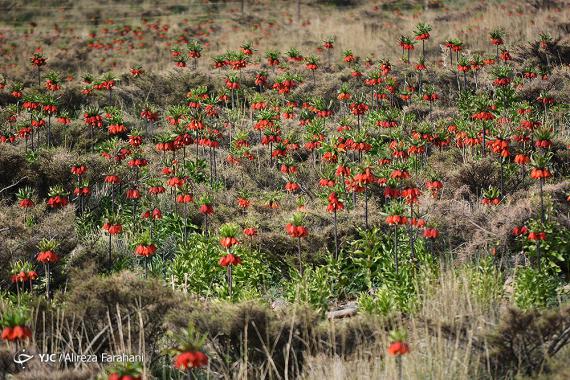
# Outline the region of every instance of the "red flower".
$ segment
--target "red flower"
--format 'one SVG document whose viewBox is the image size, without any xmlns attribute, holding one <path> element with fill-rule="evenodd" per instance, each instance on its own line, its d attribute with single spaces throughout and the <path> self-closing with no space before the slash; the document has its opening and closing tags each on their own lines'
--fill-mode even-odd
<svg viewBox="0 0 570 380">
<path fill-rule="evenodd" d="M 23 282 L 27 281 L 28 279 L 28 277 L 26 273 L 22 271 L 18 273 L 11 276 L 11 279 L 12 283 Z"/>
<path fill-rule="evenodd" d="M 528 228 L 525 226 L 520 226 L 522 227 L 515 226 L 512 231 L 512 233 L 514 236 L 518 236 L 527 234 L 528 232 Z"/>
<path fill-rule="evenodd" d="M 375 179 L 374 175 L 372 173 L 370 168 L 365 168 L 364 172 L 356 175 L 354 177 L 354 181 L 356 181 L 360 186 L 365 185 L 373 183 Z"/>
<path fill-rule="evenodd" d="M 500 38 L 491 38 L 491 43 L 494 45 L 499 46 L 497 45 L 501 45 L 503 44 L 503 40 Z"/>
<path fill-rule="evenodd" d="M 160 219 L 162 218 L 162 214 L 160 210 L 161 209 L 156 208 L 155 209 L 151 211 L 149 210 L 145 211 L 141 216 L 143 219 L 147 219 L 152 217 L 152 219 Z"/>
<path fill-rule="evenodd" d="M 531 178 L 536 179 L 546 179 L 552 176 L 552 173 L 546 168 L 533 168 L 531 172 Z"/>
<path fill-rule="evenodd" d="M 58 196 L 51 197 L 48 199 L 47 204 L 50 208 L 62 207 L 66 206 L 69 202 L 68 198 L 67 197 L 56 195 Z"/>
<path fill-rule="evenodd" d="M 87 170 L 86 166 L 82 165 L 75 165 L 71 167 L 71 173 L 75 175 L 80 176 L 84 174 Z"/>
<path fill-rule="evenodd" d="M 120 179 L 118 176 L 114 175 L 107 175 L 104 180 L 105 183 L 116 184 L 120 183 Z"/>
<path fill-rule="evenodd" d="M 214 211 L 213 206 L 212 206 L 209 204 L 202 204 L 199 209 L 199 212 L 204 215 L 209 215 L 213 213 Z"/>
<path fill-rule="evenodd" d="M 350 109 L 352 114 L 355 115 L 362 115 L 366 112 L 367 112 L 369 108 L 367 104 L 363 103 L 352 103 L 349 105 L 349 109 Z"/>
<path fill-rule="evenodd" d="M 533 232 L 535 231 L 528 233 L 528 239 L 532 241 L 541 240 L 546 240 L 546 233 L 544 232 Z"/>
<path fill-rule="evenodd" d="M 415 38 L 415 40 L 419 40 L 418 41 L 422 40 L 426 40 L 430 38 L 430 34 L 428 33 L 424 33 L 417 35 Z"/>
<path fill-rule="evenodd" d="M 350 168 L 346 166 L 340 165 L 339 165 L 336 170 L 335 172 L 335 176 L 342 176 L 349 177 L 351 174 Z"/>
<path fill-rule="evenodd" d="M 6 340 L 11 341 L 12 339 L 12 328 L 10 327 L 5 327 L 2 332 L 1 337 L 2 340 Z"/>
<path fill-rule="evenodd" d="M 300 238 L 308 236 L 308 230 L 306 227 L 302 226 L 296 226 L 291 223 L 288 223 L 285 228 L 286 231 L 291 237 L 296 238 Z"/>
<path fill-rule="evenodd" d="M 339 211 L 344 209 L 344 205 L 338 198 L 337 194 L 334 192 L 329 195 L 328 199 L 329 203 L 327 207 L 327 211 L 330 212 L 334 212 Z"/>
<path fill-rule="evenodd" d="M 31 338 L 32 334 L 31 329 L 25 326 L 17 325 L 13 327 L 5 327 L 2 332 L 1 337 L 2 340 L 13 341 L 22 340 L 26 339 Z"/>
<path fill-rule="evenodd" d="M 391 343 L 388 349 L 388 353 L 393 356 L 399 356 L 407 354 L 410 352 L 409 346 L 406 342 L 397 341 L 392 343 Z"/>
<path fill-rule="evenodd" d="M 410 178 L 410 173 L 405 170 L 399 170 L 397 169 L 392 171 L 390 177 L 394 179 L 403 179 Z"/>
<path fill-rule="evenodd" d="M 506 62 L 507 61 L 511 60 L 512 58 L 510 54 L 507 50 L 503 50 L 500 54 L 500 59 Z"/>
<path fill-rule="evenodd" d="M 178 203 L 189 203 L 193 202 L 193 196 L 190 194 L 179 194 L 178 196 L 177 194 L 176 201 Z"/>
<path fill-rule="evenodd" d="M 241 263 L 241 258 L 238 256 L 234 255 L 230 253 L 220 258 L 219 262 L 220 266 L 226 267 L 230 265 L 234 266 L 242 264 Z"/>
<path fill-rule="evenodd" d="M 498 198 L 483 198 L 481 202 L 482 204 L 487 205 L 492 205 L 496 206 L 496 205 L 500 204 L 500 199 Z"/>
<path fill-rule="evenodd" d="M 103 229 L 107 231 L 110 235 L 116 235 L 122 232 L 122 225 L 120 224 L 114 224 L 106 223 L 103 225 Z"/>
<path fill-rule="evenodd" d="M 257 229 L 252 227 L 248 228 L 245 228 L 243 231 L 244 235 L 252 237 L 256 235 L 257 235 Z"/>
<path fill-rule="evenodd" d="M 156 208 L 152 210 L 152 218 L 156 220 L 162 218 L 162 214 L 160 209 Z"/>
<path fill-rule="evenodd" d="M 457 66 L 458 71 L 462 72 L 466 72 L 470 71 L 471 67 L 467 65 L 463 65 L 459 64 Z"/>
<path fill-rule="evenodd" d="M 142 143 L 142 136 L 134 135 L 129 135 L 129 145 L 136 147 L 141 145 Z"/>
<path fill-rule="evenodd" d="M 515 154 L 514 162 L 519 165 L 525 165 L 530 162 L 530 158 L 526 155 L 522 154 L 517 154 L 516 156 Z"/>
<path fill-rule="evenodd" d="M 145 72 L 139 67 L 135 67 L 130 69 L 130 72 L 133 77 L 137 77 L 143 74 Z"/>
<path fill-rule="evenodd" d="M 108 127 L 108 131 L 110 135 L 116 135 L 121 134 L 126 132 L 127 130 L 126 126 L 122 124 L 110 124 Z"/>
<path fill-rule="evenodd" d="M 391 216 L 387 216 L 385 220 L 387 224 L 392 225 L 403 225 L 408 223 L 408 221 L 407 217 L 398 215 L 389 215 Z"/>
<path fill-rule="evenodd" d="M 406 203 L 411 204 L 415 203 L 417 202 L 420 195 L 421 195 L 421 191 L 417 188 L 413 187 L 411 187 L 403 190 L 402 189 L 401 195 L 406 199 Z"/>
<path fill-rule="evenodd" d="M 30 329 L 28 327 L 24 326 L 16 325 L 18 326 L 14 326 L 12 332 L 12 336 L 14 340 L 22 340 L 31 337 L 32 333 Z"/>
<path fill-rule="evenodd" d="M 552 146 L 552 142 L 549 140 L 538 140 L 535 142 L 535 146 L 539 148 L 547 149 L 551 147 Z"/>
<path fill-rule="evenodd" d="M 400 191 L 399 189 L 392 188 L 388 186 L 384 189 L 384 197 L 387 198 L 395 198 L 399 197 L 401 192 Z"/>
<path fill-rule="evenodd" d="M 224 247 L 229 249 L 230 248 L 235 245 L 239 244 L 238 240 L 234 237 L 224 237 L 220 239 L 220 244 Z"/>
<path fill-rule="evenodd" d="M 285 190 L 289 192 L 294 192 L 300 189 L 300 185 L 294 182 L 287 182 L 285 186 Z"/>
<path fill-rule="evenodd" d="M 439 190 L 443 188 L 443 184 L 442 182 L 438 180 L 433 180 L 435 181 L 430 181 L 426 182 L 426 185 L 427 189 L 431 190 L 432 194 L 433 197 L 437 197 L 439 192 Z"/>
<path fill-rule="evenodd" d="M 187 352 L 183 352 L 176 356 L 175 361 L 175 368 L 183 370 L 190 368 L 198 368 L 203 367 L 208 365 L 208 357 L 203 353 L 199 351 L 191 351 Z"/>
<path fill-rule="evenodd" d="M 19 205 L 19 207 L 23 208 L 27 208 L 35 206 L 34 205 L 33 201 L 30 199 L 26 199 L 28 198 L 20 200 Z"/>
<path fill-rule="evenodd" d="M 144 244 L 140 244 L 136 246 L 135 250 L 135 254 L 139 256 L 145 257 L 149 257 L 153 255 L 156 251 L 157 247 L 153 244 L 146 245 Z"/>
<path fill-rule="evenodd" d="M 251 203 L 248 199 L 243 198 L 239 197 L 241 198 L 238 198 L 238 205 L 240 208 L 244 208 L 244 209 L 249 207 Z"/>
<path fill-rule="evenodd" d="M 55 262 L 59 261 L 59 257 L 55 252 L 51 251 L 42 251 L 37 254 L 36 260 L 44 264 L 53 263 L 57 263 Z"/>
<path fill-rule="evenodd" d="M 155 195 L 161 194 L 165 192 L 167 190 L 162 186 L 151 186 L 148 191 L 150 194 Z"/>
<path fill-rule="evenodd" d="M 439 236 L 439 232 L 437 229 L 433 228 L 426 228 L 424 231 L 423 236 L 428 239 L 435 239 Z"/>
<path fill-rule="evenodd" d="M 128 166 L 133 167 L 143 167 L 147 165 L 148 165 L 148 161 L 146 159 L 142 158 L 133 158 L 135 159 L 131 159 L 128 163 Z"/>
<path fill-rule="evenodd" d="M 179 187 L 183 185 L 184 185 L 185 182 L 184 179 L 173 176 L 175 177 L 172 177 L 167 180 L 167 185 L 171 187 Z"/>
<path fill-rule="evenodd" d="M 495 117 L 492 113 L 484 111 L 477 113 L 472 115 L 472 118 L 476 120 L 482 120 L 486 121 L 487 120 L 491 120 L 495 119 Z"/>
<path fill-rule="evenodd" d="M 494 86 L 503 87 L 508 85 L 511 83 L 511 79 L 509 78 L 498 78 L 493 81 Z"/>
<path fill-rule="evenodd" d="M 137 199 L 141 198 L 141 194 L 139 190 L 135 188 L 131 189 L 128 189 L 127 192 L 127 199 Z"/>
<path fill-rule="evenodd" d="M 295 166 L 289 166 L 285 164 L 282 164 L 280 168 L 280 171 L 284 174 L 293 174 L 297 172 L 297 167 Z"/>
</svg>

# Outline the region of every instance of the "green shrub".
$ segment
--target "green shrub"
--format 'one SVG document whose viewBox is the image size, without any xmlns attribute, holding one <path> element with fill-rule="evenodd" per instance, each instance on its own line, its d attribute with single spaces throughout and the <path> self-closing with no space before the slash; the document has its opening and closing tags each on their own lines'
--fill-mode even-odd
<svg viewBox="0 0 570 380">
<path fill-rule="evenodd" d="M 396 309 L 396 303 L 394 300 L 393 293 L 394 293 L 391 289 L 386 286 L 381 287 L 383 288 L 378 289 L 374 295 L 363 293 L 358 299 L 358 305 L 359 311 L 369 314 L 375 314 L 388 315 Z"/>
<path fill-rule="evenodd" d="M 323 265 L 315 268 L 306 268 L 302 276 L 298 272 L 294 272 L 290 280 L 284 284 L 287 298 L 290 302 L 298 302 L 311 305 L 321 313 L 328 311 L 329 302 L 333 297 L 333 282 L 335 278 L 332 274 L 331 266 L 327 265 Z"/>
<path fill-rule="evenodd" d="M 570 244 L 570 229 L 564 227 L 556 222 L 547 222 L 542 228 L 540 221 L 529 221 L 529 228 L 546 233 L 546 239 L 540 242 L 541 267 L 548 270 L 554 271 L 557 273 L 570 273 L 570 251 L 568 247 Z M 524 251 L 528 253 L 535 261 L 537 257 L 537 242 L 528 239 L 526 235 L 522 235 L 519 237 L 522 241 Z"/>
<path fill-rule="evenodd" d="M 219 260 L 224 252 L 216 238 L 210 237 L 196 233 L 189 235 L 187 244 L 179 246 L 176 254 L 172 262 L 168 264 L 167 277 L 172 278 L 178 287 L 193 294 L 210 297 L 214 296 L 227 297 L 228 291 L 226 277 L 226 269 L 219 265 Z M 244 246 L 238 246 L 234 253 L 241 257 L 242 263 L 232 268 L 232 273 L 234 285 L 234 291 L 233 298 L 238 299 L 260 298 L 274 274 L 270 266 L 264 259 L 260 252 L 251 250 Z"/>
<path fill-rule="evenodd" d="M 327 310 L 329 303 L 334 300 L 341 301 L 358 298 L 365 303 L 365 309 L 371 313 L 387 314 L 392 311 L 411 311 L 416 303 L 417 297 L 417 281 L 425 274 L 431 272 L 431 257 L 426 250 L 422 239 L 416 239 L 415 246 L 416 262 L 411 261 L 409 237 L 403 235 L 399 241 L 400 264 L 398 273 L 395 272 L 391 236 L 376 228 L 369 231 L 359 230 L 360 238 L 353 241 L 347 249 L 342 251 L 336 261 L 329 253 L 323 265 L 306 269 L 302 277 L 296 273 L 284 286 L 289 300 L 305 302 L 322 311 Z M 373 296 L 363 295 L 373 292 Z"/>
<path fill-rule="evenodd" d="M 481 260 L 477 266 L 467 266 L 462 270 L 460 271 L 459 275 L 464 276 L 468 282 L 469 290 L 474 296 L 484 307 L 494 305 L 499 301 L 503 294 L 503 289 L 504 277 L 494 263 L 494 258 L 491 256 L 487 256 Z"/>
<path fill-rule="evenodd" d="M 557 289 L 560 283 L 558 276 L 549 273 L 545 271 L 539 271 L 529 267 L 528 268 L 520 269 L 516 272 L 514 299 L 518 307 L 522 309 L 539 308 L 552 306 L 557 303 Z"/>
</svg>

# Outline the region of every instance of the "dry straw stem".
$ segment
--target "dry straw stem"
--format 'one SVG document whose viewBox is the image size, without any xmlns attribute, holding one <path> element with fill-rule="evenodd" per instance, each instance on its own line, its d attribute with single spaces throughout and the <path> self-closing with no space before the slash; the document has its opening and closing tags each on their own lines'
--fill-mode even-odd
<svg viewBox="0 0 570 380">
<path fill-rule="evenodd" d="M 481 333 L 494 327 L 498 320 L 498 304 L 492 305 L 484 304 L 473 296 L 468 277 L 449 271 L 436 280 L 428 280 L 422 285 L 423 295 L 420 309 L 411 316 L 401 317 L 392 323 L 407 330 L 412 353 L 403 358 L 404 379 L 435 378 L 472 379 L 484 376 L 481 362 L 485 362 L 485 342 L 480 340 Z M 397 378 L 397 369 L 394 358 L 385 354 L 389 343 L 388 333 L 379 331 L 378 339 L 374 345 L 360 348 L 354 356 L 348 358 L 334 357 L 322 355 L 307 358 L 305 379 L 350 379 Z"/>
</svg>

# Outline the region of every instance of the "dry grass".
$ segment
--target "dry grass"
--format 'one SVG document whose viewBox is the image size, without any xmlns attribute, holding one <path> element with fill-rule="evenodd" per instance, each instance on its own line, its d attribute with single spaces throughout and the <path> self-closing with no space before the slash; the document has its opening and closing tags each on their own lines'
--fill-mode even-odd
<svg viewBox="0 0 570 380">
<path fill-rule="evenodd" d="M 456 272 L 446 271 L 436 282 L 426 283 L 422 288 L 426 295 L 418 312 L 400 319 L 392 324 L 408 330 L 411 353 L 403 358 L 403 379 L 451 379 L 530 378 L 527 365 L 532 362 L 538 363 L 547 348 L 554 346 L 551 342 L 559 338 L 564 341 L 570 327 L 570 316 L 562 304 L 560 311 L 548 311 L 541 314 L 534 311 L 525 314 L 508 306 L 508 293 L 499 292 L 486 299 L 475 295 L 473 272 L 465 271 Z M 304 375 L 305 379 L 398 379 L 396 360 L 384 353 L 390 342 L 386 334 L 379 333 L 375 344 L 361 347 L 354 356 L 345 357 L 318 355 L 307 358 Z M 564 348 L 555 356 L 545 356 L 546 360 L 535 368 L 539 378 L 563 378 L 567 372 L 565 364 L 569 358 L 570 350 Z M 532 347 L 539 343 L 535 352 Z M 551 328 L 557 332 L 547 332 Z"/>
<path fill-rule="evenodd" d="M 136 108 L 141 99 L 148 99 L 162 106 L 177 103 L 188 88 L 202 83 L 221 83 L 222 73 L 205 74 L 209 56 L 239 47 L 241 43 L 252 38 L 257 50 L 299 48 L 305 53 L 315 52 L 322 39 L 330 35 L 338 36 L 333 58 L 338 62 L 343 49 L 352 49 L 356 55 L 399 60 L 400 52 L 397 41 L 401 33 L 410 33 L 418 22 L 429 22 L 434 28 L 427 50 L 430 62 L 447 63 L 438 44 L 451 37 L 459 37 L 467 44 L 468 52 L 491 52 L 487 32 L 500 27 L 507 29 L 509 46 L 535 39 L 542 30 L 569 42 L 563 26 L 570 15 L 570 6 L 536 10 L 526 2 L 511 0 L 500 2 L 446 2 L 446 8 L 425 10 L 416 4 L 408 11 L 382 7 L 386 2 L 363 2 L 352 8 L 340 8 L 304 1 L 302 20 L 294 21 L 294 2 L 249 1 L 244 18 L 240 18 L 236 2 L 220 3 L 215 14 L 213 3 L 193 5 L 178 15 L 167 4 L 144 1 L 132 9 L 122 6 L 78 2 L 57 16 L 53 9 L 32 19 L 40 25 L 17 49 L 17 68 L 0 66 L 17 76 L 27 71 L 24 61 L 40 41 L 54 69 L 79 72 L 123 69 L 140 62 L 152 73 L 138 79 L 125 78 L 114 95 L 122 109 Z M 404 358 L 405 379 L 481 379 L 491 377 L 488 333 L 496 330 L 510 300 L 502 281 L 493 284 L 494 293 L 481 295 L 474 269 L 447 269 L 436 279 L 430 278 L 421 284 L 420 305 L 413 314 L 381 318 L 362 314 L 351 320 L 317 322 L 305 315 L 311 326 L 300 324 L 296 310 L 276 317 L 265 305 L 255 309 L 267 319 L 276 318 L 268 344 L 255 346 L 257 361 L 242 355 L 248 342 L 241 332 L 256 333 L 242 324 L 245 306 L 200 303 L 200 314 L 193 315 L 212 336 L 207 350 L 218 349 L 217 333 L 231 335 L 230 354 L 240 358 L 222 364 L 224 351 L 210 356 L 216 361 L 208 370 L 208 376 L 240 379 L 255 378 L 357 379 L 398 377 L 394 359 L 385 355 L 389 342 L 388 331 L 398 326 L 408 331 L 412 353 Z M 157 354 L 165 343 L 154 336 L 151 343 L 144 337 L 161 331 L 166 320 L 161 313 L 165 301 L 182 324 L 195 309 L 186 294 L 172 293 L 157 282 L 153 284 L 159 301 L 152 299 L 153 329 L 146 326 L 136 298 L 149 289 L 134 275 L 123 274 L 104 281 L 70 286 L 72 294 L 63 295 L 62 310 L 47 316 L 35 311 L 35 331 L 43 324 L 52 325 L 34 343 L 35 349 L 57 348 L 81 352 L 101 333 L 107 349 L 114 353 L 137 350 Z M 421 199 L 430 221 L 438 222 L 448 247 L 463 258 L 488 252 L 491 244 L 512 245 L 511 227 L 523 222 L 536 208 L 536 185 L 514 194 L 513 200 L 494 211 L 479 206 L 480 189 L 497 181 L 497 170 L 488 160 L 449 171 L 442 200 Z M 173 69 L 166 46 L 153 45 L 149 51 L 115 56 L 116 66 L 100 60 L 100 53 L 88 53 L 82 41 L 91 27 L 88 20 L 95 14 L 101 20 L 113 15 L 117 22 L 137 24 L 140 12 L 150 12 L 152 19 L 171 24 L 173 30 L 180 33 L 182 18 L 199 19 L 215 18 L 216 23 L 205 23 L 213 28 L 197 74 Z M 233 207 L 238 189 L 245 188 L 253 192 L 255 203 L 246 217 L 260 224 L 259 246 L 280 260 L 295 253 L 290 239 L 283 234 L 283 227 L 295 206 L 294 197 L 284 197 L 280 210 L 271 210 L 261 203 L 263 191 L 273 189 L 283 179 L 260 170 L 269 166 L 268 150 L 255 148 L 260 160 L 238 172 L 220 163 L 220 172 L 227 190 L 216 199 L 217 209 L 210 226 L 212 230 L 236 216 Z M 39 237 L 56 237 L 65 242 L 62 252 L 66 254 L 77 244 L 71 207 L 41 219 L 32 231 L 24 226 L 22 213 L 14 205 L 0 210 L 0 225 L 11 225 L 0 245 L 1 262 L 33 257 Z M 0 189 L 19 179 L 10 167 L 25 168 L 29 183 L 45 192 L 51 184 L 70 182 L 69 166 L 77 157 L 58 149 L 53 156 L 41 156 L 38 168 L 22 161 L 23 147 L 7 147 L 0 157 L 0 171 L 10 174 L 0 178 Z M 302 248 L 314 262 L 332 239 L 331 216 L 324 212 L 320 199 L 308 197 L 306 207 L 312 231 Z M 299 95 L 311 92 L 330 95 L 347 72 L 319 73 L 319 85 L 305 83 L 296 90 Z M 564 203 L 569 184 L 567 180 L 544 188 L 556 204 L 563 225 L 568 226 L 568 206 Z M 77 29 L 81 37 L 66 49 L 48 42 L 56 33 L 48 26 L 64 17 L 59 27 Z M 363 223 L 362 210 L 339 214 L 341 242 Z M 94 245 L 75 248 L 69 267 L 102 257 L 103 248 Z M 461 156 L 434 155 L 434 168 L 444 174 L 449 166 L 460 165 Z M 39 366 L 34 373 L 16 378 L 87 378 L 90 372 L 40 374 Z M 559 377 L 567 370 L 561 365 L 570 353 L 565 349 L 551 366 Z M 380 205 L 370 204 L 370 225 L 381 224 Z M 371 340 L 354 348 L 355 342 L 337 342 L 337 337 L 362 336 Z M 101 159 L 88 156 L 90 173 L 103 173 Z M 558 68 L 551 82 L 568 82 L 568 68 Z M 302 178 L 307 188 L 315 188 L 317 169 Z M 161 210 L 172 209 L 169 193 L 159 198 Z M 28 25 L 5 31 L 12 40 Z M 0 351 L 0 378 L 5 360 L 13 352 Z M 554 89 L 561 99 L 567 96 L 564 83 Z M 1 285 L 9 278 L 6 266 L 0 268 Z M 113 248 L 127 252 L 128 237 Z M 126 314 L 117 301 L 127 299 L 130 303 Z M 68 96 L 73 99 L 80 89 L 75 82 Z M 437 108 L 432 115 L 447 116 L 448 109 Z M 35 208 L 36 218 L 44 214 L 45 204 Z M 93 204 L 102 198 L 102 191 L 95 189 Z M 82 295 L 94 293 L 100 298 L 84 300 Z M 470 230 L 456 220 L 467 221 L 475 226 Z M 261 65 L 256 61 L 249 70 L 249 76 Z M 79 321 L 89 311 L 97 316 Z M 433 75 L 446 79 L 442 69 Z M 540 88 L 528 88 L 528 94 L 535 94 Z M 152 172 L 158 171 L 159 162 L 153 162 Z M 29 6 L 36 10 L 39 4 L 32 1 Z M 302 345 L 304 354 L 293 350 Z M 268 354 L 268 347 L 281 352 Z M 71 128 L 83 128 L 78 121 Z M 275 356 L 281 361 L 276 370 Z M 287 132 L 298 127 L 286 126 Z M 173 306 L 175 300 L 184 304 Z"/>
<path fill-rule="evenodd" d="M 413 314 L 384 317 L 361 314 L 349 319 L 319 322 L 311 311 L 298 304 L 289 304 L 285 310 L 272 311 L 262 304 L 248 303 L 234 304 L 212 303 L 188 299 L 186 294 L 172 293 L 158 284 L 140 280 L 126 272 L 114 279 L 92 279 L 83 286 L 93 290 L 88 293 L 83 289 L 76 290 L 62 305 L 68 305 L 55 312 L 34 312 L 34 329 L 48 332 L 38 335 L 29 349 L 33 352 L 44 351 L 48 348 L 79 353 L 95 352 L 103 347 L 109 353 L 144 352 L 161 361 L 158 353 L 170 343 L 154 333 L 158 324 L 173 328 L 185 326 L 188 319 L 209 336 L 205 349 L 211 361 L 205 373 L 214 378 L 241 379 L 253 378 L 304 379 L 350 379 L 397 378 L 396 360 L 385 353 L 390 343 L 388 331 L 395 329 L 407 330 L 411 353 L 403 358 L 403 374 L 405 379 L 484 379 L 493 377 L 493 358 L 499 346 L 488 339 L 501 328 L 507 333 L 526 334 L 517 324 L 526 319 L 511 320 L 514 315 L 508 308 L 508 295 L 500 290 L 501 278 L 486 278 L 497 291 L 489 296 L 483 293 L 478 270 L 465 267 L 459 270 L 443 269 L 438 277 L 428 276 L 419 284 L 422 290 L 418 308 Z M 46 367 L 32 361 L 31 370 L 17 375 L 16 379 L 47 378 L 87 378 L 88 374 L 102 369 L 101 365 L 80 367 L 66 373 L 53 369 L 48 374 L 36 372 Z M 562 364 L 569 358 L 570 351 L 565 349 L 548 360 L 549 376 L 561 376 L 566 369 Z M 145 363 L 146 380 L 159 375 L 168 365 L 167 357 L 163 368 L 157 361 Z M 88 313 L 102 313 L 99 318 L 83 318 L 74 311 L 79 304 Z M 9 347 L 0 352 L 0 363 L 15 348 Z M 570 316 L 567 312 L 558 319 L 568 326 Z M 87 300 L 72 299 L 81 294 L 90 294 Z M 178 305 L 168 313 L 158 311 L 173 307 L 173 302 Z M 136 288 L 145 289 L 143 299 Z M 518 375 L 516 366 L 510 370 L 512 375 Z M 552 324 L 555 319 L 545 319 L 547 325 Z"/>
<path fill-rule="evenodd" d="M 86 50 L 87 33 L 97 27 L 96 23 L 107 24 L 109 28 L 125 24 L 135 26 L 140 24 L 140 15 L 153 22 L 169 25 L 173 33 L 192 35 L 193 29 L 185 33 L 186 19 L 193 28 L 200 24 L 207 33 L 208 43 L 199 66 L 209 65 L 207 57 L 237 48 L 245 41 L 252 40 L 256 48 L 262 51 L 273 49 L 285 51 L 291 47 L 298 47 L 305 54 L 316 53 L 316 49 L 327 36 L 336 36 L 337 41 L 333 55 L 334 62 L 339 62 L 343 50 L 350 49 L 361 57 L 387 58 L 397 62 L 402 54 L 397 41 L 401 34 L 411 34 L 418 22 L 427 22 L 433 26 L 432 39 L 428 41 L 426 55 L 431 60 L 438 59 L 441 53 L 440 45 L 448 38 L 457 37 L 464 41 L 468 52 L 474 51 L 492 54 L 493 48 L 488 41 L 488 32 L 501 27 L 508 32 L 507 42 L 509 46 L 537 39 L 540 32 L 548 32 L 568 43 L 566 20 L 570 17 L 570 8 L 567 0 L 551 2 L 553 7 L 536 9 L 531 2 L 514 0 L 478 2 L 438 1 L 444 6 L 425 9 L 422 1 L 359 1 L 356 6 L 346 7 L 327 6 L 324 2 L 302 1 L 301 20 L 296 20 L 296 5 L 294 1 L 246 1 L 245 16 L 240 15 L 238 2 L 176 4 L 178 3 L 141 1 L 130 6 L 117 2 L 102 4 L 79 2 L 67 3 L 37 12 L 41 5 L 35 2 L 13 7 L 6 14 L 11 22 L 0 27 L 8 40 L 18 38 L 25 29 L 29 32 L 26 43 L 18 44 L 15 66 L 0 66 L 0 71 L 21 70 L 24 58 L 32 54 L 37 45 L 42 46 L 54 66 L 65 72 L 79 67 L 81 72 L 125 69 L 140 63 L 148 70 L 159 71 L 165 67 L 172 67 L 167 47 L 153 41 L 149 49 L 130 52 L 118 52 L 102 60 L 103 55 Z M 49 26 L 56 24 L 62 30 L 73 28 L 81 40 L 71 42 L 69 47 L 61 48 L 60 34 Z M 20 19 L 17 27 L 7 27 Z M 413 55 L 416 59 L 420 53 L 417 48 Z M 34 28 L 30 27 L 32 22 L 38 25 Z M 441 61 L 445 60 L 446 54 L 442 54 Z"/>
<path fill-rule="evenodd" d="M 403 371 L 405 379 L 441 379 L 445 378 L 462 379 L 485 378 L 484 369 L 481 365 L 486 356 L 481 350 L 481 334 L 496 325 L 499 316 L 497 305 L 491 308 L 474 297 L 467 277 L 457 275 L 452 272 L 445 272 L 439 280 L 430 283 L 426 282 L 422 288 L 426 295 L 418 312 L 411 316 L 399 318 L 396 324 L 407 330 L 412 352 L 403 359 Z M 393 379 L 397 378 L 397 369 L 394 358 L 386 355 L 386 349 L 390 342 L 386 333 L 380 335 L 375 345 L 362 348 L 357 354 L 350 358 L 318 356 L 308 358 L 305 379 L 357 379 L 380 378 Z"/>
</svg>

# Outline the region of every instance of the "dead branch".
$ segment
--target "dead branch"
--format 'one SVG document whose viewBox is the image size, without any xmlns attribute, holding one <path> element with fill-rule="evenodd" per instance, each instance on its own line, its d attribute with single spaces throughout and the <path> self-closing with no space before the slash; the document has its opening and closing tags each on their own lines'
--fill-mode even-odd
<svg viewBox="0 0 570 380">
<path fill-rule="evenodd" d="M 16 186 L 22 181 L 25 179 L 27 179 L 27 176 L 24 176 L 16 182 L 11 185 L 8 186 L 2 189 L 0 189 L 0 194 L 5 191 L 11 188 Z"/>
</svg>

